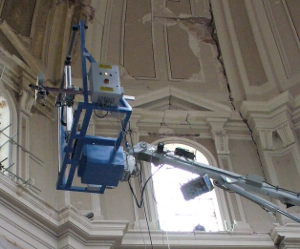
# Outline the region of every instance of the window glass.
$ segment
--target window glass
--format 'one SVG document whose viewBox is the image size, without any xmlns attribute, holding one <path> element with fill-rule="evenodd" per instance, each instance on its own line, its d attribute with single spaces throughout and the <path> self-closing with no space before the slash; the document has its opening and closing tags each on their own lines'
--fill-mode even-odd
<svg viewBox="0 0 300 249">
<path fill-rule="evenodd" d="M 181 192 L 180 187 L 191 180 L 199 177 L 199 175 L 179 169 L 173 167 L 169 165 L 165 165 L 158 170 L 158 168 L 152 165 L 154 196 L 157 206 L 158 216 L 160 225 L 160 229 L 167 231 L 184 231 L 189 232 L 195 229 L 201 230 L 201 226 L 205 228 L 205 231 L 218 231 L 222 230 L 222 224 L 218 205 L 216 195 L 214 190 L 188 201 L 185 200 Z M 208 161 L 202 153 L 191 147 L 181 144 L 166 144 L 164 147 L 171 151 L 174 151 L 176 147 L 187 149 L 192 152 L 195 152 L 197 162 L 208 164 Z"/>
<path fill-rule="evenodd" d="M 11 144 L 6 136 L 10 136 L 10 115 L 9 108 L 7 102 L 4 98 L 0 96 L 0 131 L 1 129 L 0 138 L 0 161 L 6 159 L 6 160 L 2 162 L 2 163 L 5 168 L 9 166 L 9 155 Z"/>
</svg>

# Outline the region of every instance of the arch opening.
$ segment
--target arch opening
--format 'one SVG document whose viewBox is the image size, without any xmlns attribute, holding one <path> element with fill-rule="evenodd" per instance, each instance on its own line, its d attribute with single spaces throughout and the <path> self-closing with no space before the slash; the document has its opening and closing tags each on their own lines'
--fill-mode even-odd
<svg viewBox="0 0 300 249">
<path fill-rule="evenodd" d="M 153 176 L 153 188 L 160 229 L 167 231 L 173 231 L 190 232 L 196 230 L 202 230 L 214 232 L 223 230 L 223 226 L 215 190 L 201 195 L 191 200 L 187 201 L 184 198 L 181 192 L 180 187 L 187 182 L 200 176 L 199 175 L 166 165 L 158 169 L 152 164 L 151 169 Z M 179 143 L 172 143 L 164 145 L 169 151 L 173 151 L 178 147 L 192 151 L 195 153 L 196 157 L 195 161 L 200 162 L 205 164 L 209 164 L 208 159 L 200 151 L 193 147 Z"/>
</svg>

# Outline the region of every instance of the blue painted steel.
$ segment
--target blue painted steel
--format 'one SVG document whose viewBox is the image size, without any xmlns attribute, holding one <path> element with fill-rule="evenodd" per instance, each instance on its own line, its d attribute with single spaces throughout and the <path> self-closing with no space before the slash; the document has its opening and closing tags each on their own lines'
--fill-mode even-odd
<svg viewBox="0 0 300 249">
<path fill-rule="evenodd" d="M 115 157 L 111 158 L 112 152 L 113 154 L 114 147 L 110 146 L 101 145 L 85 144 L 83 147 L 83 153 L 78 169 L 78 174 L 81 178 L 81 182 L 87 184 L 99 185 L 103 185 L 115 187 L 117 186 L 124 170 L 124 161 L 123 148 L 119 147 Z"/>
<path fill-rule="evenodd" d="M 89 103 L 87 73 L 86 59 L 90 62 L 96 62 L 85 47 L 85 40 L 84 33 L 85 29 L 84 22 L 80 21 L 79 25 L 80 37 L 80 43 L 82 63 L 82 78 L 84 101 L 78 103 L 73 122 L 71 131 L 68 137 L 61 124 L 62 133 L 61 131 L 62 156 L 62 164 L 59 170 L 56 188 L 60 190 L 75 191 L 79 192 L 104 193 L 106 186 L 117 186 L 120 178 L 123 172 L 125 159 L 123 153 L 123 148 L 120 146 L 133 109 L 124 98 L 120 99 L 120 106 L 104 107 L 100 106 L 94 103 Z M 124 114 L 124 117 L 121 123 L 121 130 L 116 138 L 86 135 L 92 114 L 94 110 L 99 110 Z M 81 178 L 81 182 L 84 186 L 77 186 L 73 185 L 77 169 L 77 176 Z M 81 129 L 77 130 L 79 123 L 81 124 Z"/>
</svg>

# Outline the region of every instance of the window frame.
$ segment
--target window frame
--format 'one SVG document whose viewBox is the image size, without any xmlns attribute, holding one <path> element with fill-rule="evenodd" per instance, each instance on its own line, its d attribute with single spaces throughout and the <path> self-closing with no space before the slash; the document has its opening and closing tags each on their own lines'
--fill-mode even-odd
<svg viewBox="0 0 300 249">
<path fill-rule="evenodd" d="M 1 86 L 0 96 L 5 99 L 7 105 L 9 110 L 9 117 L 10 121 L 8 122 L 12 125 L 9 128 L 9 132 L 8 136 L 11 137 L 15 134 L 17 134 L 17 129 L 18 131 L 17 124 L 17 112 L 14 101 L 9 92 L 5 88 L 4 84 L 0 82 L 0 86 Z M 8 154 L 8 164 L 9 166 L 13 164 L 13 166 L 9 170 L 13 173 L 17 173 L 17 146 L 13 146 L 9 141 L 10 144 Z M 16 141 L 17 137 L 16 138 L 15 136 L 14 141 Z"/>
<path fill-rule="evenodd" d="M 151 144 L 157 145 L 158 143 L 162 142 L 165 144 L 183 144 L 194 148 L 203 154 L 207 159 L 209 165 L 219 168 L 217 162 L 215 158 L 209 150 L 205 147 L 197 142 L 181 137 L 170 137 L 166 138 L 162 138 L 154 141 Z M 145 196 L 146 202 L 145 204 L 147 212 L 153 227 L 159 230 L 159 218 L 156 204 L 152 193 L 154 192 L 152 180 L 151 183 L 146 186 L 146 194 Z M 215 188 L 215 192 L 217 201 L 219 207 L 219 211 L 222 223 L 219 225 L 223 228 L 220 232 L 225 230 L 224 222 L 229 215 L 224 191 L 218 188 Z M 151 165 L 145 165 L 143 162 L 145 168 L 144 173 L 144 179 L 148 179 L 151 175 Z"/>
</svg>

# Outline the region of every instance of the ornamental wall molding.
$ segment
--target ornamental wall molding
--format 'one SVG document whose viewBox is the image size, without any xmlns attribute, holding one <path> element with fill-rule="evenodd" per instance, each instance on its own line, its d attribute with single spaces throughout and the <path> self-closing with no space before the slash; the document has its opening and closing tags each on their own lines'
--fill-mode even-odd
<svg viewBox="0 0 300 249">
<path fill-rule="evenodd" d="M 241 106 L 241 112 L 254 132 L 255 138 L 260 140 L 262 148 L 266 150 L 274 150 L 273 135 L 276 131 L 282 141 L 285 148 L 295 143 L 294 126 L 293 121 L 293 112 L 295 105 L 294 100 L 288 91 L 281 94 L 268 101 L 244 101 Z"/>
<path fill-rule="evenodd" d="M 300 242 L 300 235 L 299 237 L 300 231 L 300 225 L 297 223 L 290 223 L 283 226 L 282 226 L 278 224 L 274 224 L 271 229 L 270 231 L 270 235 L 273 241 L 275 246 L 280 249 L 297 248 L 299 248 Z"/>
<path fill-rule="evenodd" d="M 241 105 L 240 111 L 251 127 L 262 128 L 275 129 L 280 126 L 288 120 L 291 120 L 292 115 L 292 111 L 294 107 L 294 101 L 292 97 L 289 92 L 285 92 L 281 94 L 268 101 L 243 101 Z"/>
<path fill-rule="evenodd" d="M 44 72 L 47 70 L 46 69 L 42 62 L 35 58 L 30 52 L 19 37 L 10 26 L 9 26 L 5 20 L 3 20 L 0 25 L 1 30 L 20 55 L 26 64 L 36 72 Z"/>
<path fill-rule="evenodd" d="M 213 138 L 214 139 L 217 152 L 220 156 L 220 154 L 226 155 L 230 154 L 229 148 L 227 131 L 224 128 L 225 125 L 228 120 L 229 119 L 215 118 L 208 118 L 207 121 L 210 125 L 211 127 L 211 131 Z"/>
<path fill-rule="evenodd" d="M 171 96 L 175 97 L 186 102 L 207 110 L 206 112 L 218 112 L 221 116 L 225 116 L 229 117 L 232 111 L 229 107 L 217 102 L 204 97 L 200 97 L 196 94 L 182 90 L 172 86 L 168 86 L 157 90 L 136 96 L 136 100 L 132 103 L 132 107 L 137 108 L 142 107 L 146 105 L 149 106 L 145 109 L 151 110 L 151 103 L 162 100 L 162 99 L 167 98 Z"/>
<path fill-rule="evenodd" d="M 154 248 L 161 248 L 170 246 L 172 248 L 220 248 L 224 249 L 239 248 L 247 248 L 274 249 L 274 245 L 270 238 L 268 234 L 255 234 L 247 232 L 200 232 L 196 231 L 193 233 L 184 233 L 168 232 L 168 234 L 163 231 L 151 231 L 152 239 L 153 244 Z M 122 242 L 121 249 L 138 248 L 144 248 L 144 240 L 149 245 L 149 238 L 146 231 L 141 232 L 139 231 L 129 230 L 124 237 Z"/>
<path fill-rule="evenodd" d="M 82 248 L 87 243 L 93 244 L 93 241 L 98 241 L 100 246 L 102 242 L 109 242 L 109 249 L 113 245 L 120 244 L 122 238 L 127 230 L 129 221 L 125 220 L 90 220 L 83 215 L 74 207 L 70 205 L 58 210 L 47 203 L 36 194 L 28 188 L 11 180 L 7 175 L 0 174 L 0 207 L 8 211 L 0 214 L 1 225 L 8 227 L 15 227 L 16 233 L 14 237 L 11 233 L 9 240 L 13 241 L 19 239 L 16 237 L 27 237 L 27 241 L 35 241 L 36 244 L 45 245 L 37 248 L 57 248 L 57 243 L 63 242 L 67 236 L 69 241 L 70 237 L 82 246 L 73 248 Z M 0 230 L 3 234 L 3 229 L 0 224 Z M 28 246 L 27 248 L 34 248 Z"/>
<path fill-rule="evenodd" d="M 78 212 L 74 207 L 70 206 L 57 210 L 46 203 L 30 190 L 25 188 L 20 192 L 21 187 L 14 183 L 6 176 L 0 174 L 0 204 L 5 212 L 0 214 L 0 218 L 1 222 L 0 226 L 1 236 L 14 243 L 22 248 L 61 248 L 93 248 L 96 246 L 103 248 L 143 248 L 145 243 L 150 245 L 147 228 L 141 231 L 133 230 L 128 230 L 129 221 L 119 220 L 89 220 Z M 254 234 L 250 231 L 216 232 L 211 233 L 203 232 L 186 233 L 170 232 L 166 235 L 165 231 L 155 230 L 151 232 L 154 246 L 165 246 L 168 244 L 174 247 L 185 244 L 185 248 L 191 248 L 207 246 L 220 247 L 227 249 L 234 247 L 245 248 L 259 248 L 270 249 L 274 247 L 271 237 L 267 234 Z M 13 228 L 16 233 L 12 234 L 6 233 L 3 226 Z"/>
</svg>

